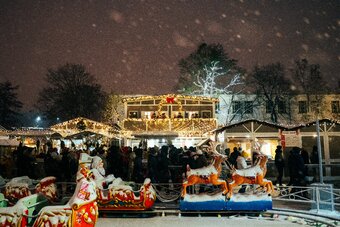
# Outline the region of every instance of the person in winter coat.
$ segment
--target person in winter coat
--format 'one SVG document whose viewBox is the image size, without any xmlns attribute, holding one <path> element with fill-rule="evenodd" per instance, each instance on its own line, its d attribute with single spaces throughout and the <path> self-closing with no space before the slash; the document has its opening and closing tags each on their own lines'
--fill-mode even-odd
<svg viewBox="0 0 340 227">
<path fill-rule="evenodd" d="M 244 151 L 242 151 L 240 155 L 237 157 L 236 161 L 236 165 L 237 169 L 244 169 L 248 167 L 247 163 L 246 162 L 246 158 L 248 158 L 248 154 Z M 241 190 L 240 188 L 239 193 L 244 193 L 246 190 L 246 185 L 242 185 Z"/>
<path fill-rule="evenodd" d="M 234 166 L 238 165 L 237 164 L 236 161 L 237 157 L 241 155 L 240 152 L 239 152 L 237 147 L 235 147 L 234 146 L 233 151 L 230 155 L 228 159 L 229 163 Z"/>
<path fill-rule="evenodd" d="M 190 157 L 189 160 L 189 165 L 191 169 L 196 169 L 201 168 L 208 165 L 208 162 L 205 156 L 201 150 L 197 150 L 196 152 L 192 152 Z"/>
<path fill-rule="evenodd" d="M 152 183 L 158 183 L 158 157 L 157 150 L 154 149 L 156 148 L 151 147 L 150 149 L 149 147 L 148 165 L 148 176 L 151 180 Z"/>
<path fill-rule="evenodd" d="M 301 155 L 301 149 L 298 147 L 294 147 L 291 152 L 288 158 L 288 164 L 290 176 L 290 183 L 288 184 L 295 186 L 304 186 L 304 179 L 306 174 L 305 172 L 305 168 L 303 159 Z"/>
<path fill-rule="evenodd" d="M 275 165 L 278 173 L 276 182 L 274 184 L 278 183 L 281 187 L 282 184 L 282 181 L 284 169 L 285 164 L 284 162 L 283 155 L 282 146 L 277 146 L 277 149 L 275 151 Z"/>
<path fill-rule="evenodd" d="M 158 162 L 158 179 L 160 183 L 168 183 L 171 178 L 169 169 L 170 161 L 168 157 L 168 146 L 164 146 L 166 145 L 162 146 L 160 152 Z"/>
</svg>

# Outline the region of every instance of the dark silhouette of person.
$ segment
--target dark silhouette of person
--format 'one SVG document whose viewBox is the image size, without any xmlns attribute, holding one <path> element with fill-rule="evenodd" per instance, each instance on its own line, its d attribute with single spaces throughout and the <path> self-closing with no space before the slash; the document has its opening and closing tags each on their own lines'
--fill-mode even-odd
<svg viewBox="0 0 340 227">
<path fill-rule="evenodd" d="M 290 181 L 289 185 L 298 186 L 304 186 L 304 179 L 306 174 L 305 172 L 305 168 L 303 159 L 301 155 L 301 149 L 298 147 L 293 147 L 288 158 L 288 164 L 290 176 Z"/>
<path fill-rule="evenodd" d="M 197 150 L 196 152 L 192 152 L 189 158 L 189 165 L 191 169 L 196 169 L 201 168 L 208 165 L 208 161 L 207 161 L 206 157 L 201 150 Z"/>
<path fill-rule="evenodd" d="M 24 167 L 25 163 L 23 162 L 25 161 L 24 158 L 24 149 L 23 144 L 24 143 L 20 142 L 18 147 L 17 150 L 16 154 L 17 154 L 16 164 L 17 170 L 17 176 L 23 176 L 25 173 Z"/>
<path fill-rule="evenodd" d="M 134 160 L 133 176 L 133 180 L 137 183 L 142 183 L 144 179 L 143 170 L 143 166 L 142 162 L 143 158 L 143 150 L 141 148 L 137 148 L 135 152 L 136 156 Z"/>
<path fill-rule="evenodd" d="M 107 156 L 107 166 L 108 174 L 114 174 L 114 176 L 121 177 L 122 175 L 122 159 L 119 146 L 113 145 L 109 148 Z"/>
<path fill-rule="evenodd" d="M 308 151 L 303 148 L 301 148 L 301 155 L 303 159 L 305 167 L 305 172 L 307 176 L 308 174 L 308 168 L 307 164 L 310 164 L 310 159 Z"/>
<path fill-rule="evenodd" d="M 233 151 L 230 155 L 228 159 L 229 163 L 234 166 L 236 167 L 237 163 L 236 161 L 238 157 L 239 156 L 241 155 L 237 147 L 235 147 L 234 146 Z"/>
<path fill-rule="evenodd" d="M 169 167 L 170 161 L 168 157 L 168 146 L 162 146 L 160 152 L 158 162 L 158 178 L 160 183 L 168 183 L 171 177 Z"/>
<path fill-rule="evenodd" d="M 155 148 L 151 147 L 149 150 L 148 163 L 148 175 L 151 180 L 152 183 L 158 183 L 158 157 L 157 150 Z"/>
<path fill-rule="evenodd" d="M 312 149 L 311 157 L 310 158 L 311 164 L 319 164 L 319 159 L 318 148 L 315 144 Z M 318 176 L 318 168 L 317 166 L 313 166 L 312 175 L 313 173 L 315 180 Z"/>
<path fill-rule="evenodd" d="M 312 149 L 311 158 L 310 157 L 311 161 L 311 164 L 319 164 L 318 148 L 315 144 Z"/>
<path fill-rule="evenodd" d="M 277 146 L 276 150 L 275 151 L 275 165 L 278 173 L 276 181 L 274 184 L 278 183 L 281 187 L 282 184 L 282 181 L 284 169 L 285 164 L 284 161 L 283 155 L 282 146 Z"/>
<path fill-rule="evenodd" d="M 226 148 L 224 151 L 224 153 L 228 158 L 230 154 L 230 148 Z"/>
<path fill-rule="evenodd" d="M 36 178 L 35 165 L 36 160 L 32 153 L 33 152 L 33 148 L 28 147 L 24 146 L 23 157 L 23 161 L 22 166 L 21 166 L 24 172 L 24 175 L 27 175 L 29 178 L 34 179 Z"/>
</svg>

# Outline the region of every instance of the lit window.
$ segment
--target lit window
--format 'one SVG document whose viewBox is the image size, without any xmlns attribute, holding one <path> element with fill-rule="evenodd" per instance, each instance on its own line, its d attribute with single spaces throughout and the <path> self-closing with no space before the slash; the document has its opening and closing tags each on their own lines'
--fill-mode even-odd
<svg viewBox="0 0 340 227">
<path fill-rule="evenodd" d="M 202 111 L 202 118 L 211 118 L 211 112 L 209 111 Z"/>
<path fill-rule="evenodd" d="M 130 111 L 129 114 L 129 118 L 138 118 L 138 112 L 136 111 Z"/>
</svg>

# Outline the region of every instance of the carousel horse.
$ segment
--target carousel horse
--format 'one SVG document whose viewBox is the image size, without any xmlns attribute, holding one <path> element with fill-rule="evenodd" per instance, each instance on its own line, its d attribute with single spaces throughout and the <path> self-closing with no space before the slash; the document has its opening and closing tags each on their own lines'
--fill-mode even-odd
<svg viewBox="0 0 340 227">
<path fill-rule="evenodd" d="M 244 184 L 257 184 L 265 188 L 267 193 L 269 193 L 269 194 L 274 190 L 272 182 L 264 178 L 266 174 L 267 170 L 267 169 L 266 165 L 268 160 L 267 156 L 263 155 L 259 156 L 257 161 L 256 161 L 255 165 L 244 169 L 237 169 L 233 168 L 232 171 L 232 180 L 233 181 L 228 184 L 229 187 L 228 198 L 230 198 L 232 194 L 233 190 L 233 188 L 239 185 Z"/>
<path fill-rule="evenodd" d="M 222 163 L 226 158 L 226 156 L 221 154 L 216 151 L 216 149 L 209 149 L 212 154 L 213 160 L 211 164 L 207 166 L 201 168 L 195 169 L 190 169 L 189 165 L 188 167 L 187 165 L 187 179 L 183 182 L 182 186 L 183 188 L 181 196 L 183 199 L 186 194 L 186 188 L 189 186 L 197 184 L 204 184 L 221 185 L 222 187 L 223 192 L 221 193 L 226 194 L 228 191 L 228 187 L 226 181 L 219 179 L 219 177 L 221 173 L 222 167 Z M 217 148 L 211 144 L 210 147 L 212 147 Z"/>
</svg>

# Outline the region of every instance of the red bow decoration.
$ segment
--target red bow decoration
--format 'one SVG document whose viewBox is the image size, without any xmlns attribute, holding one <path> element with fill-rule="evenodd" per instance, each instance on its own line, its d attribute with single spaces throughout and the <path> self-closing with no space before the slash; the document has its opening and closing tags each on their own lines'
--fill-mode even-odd
<svg viewBox="0 0 340 227">
<path fill-rule="evenodd" d="M 174 102 L 174 97 L 167 97 L 166 100 L 167 103 L 169 103 L 173 104 Z"/>
</svg>

